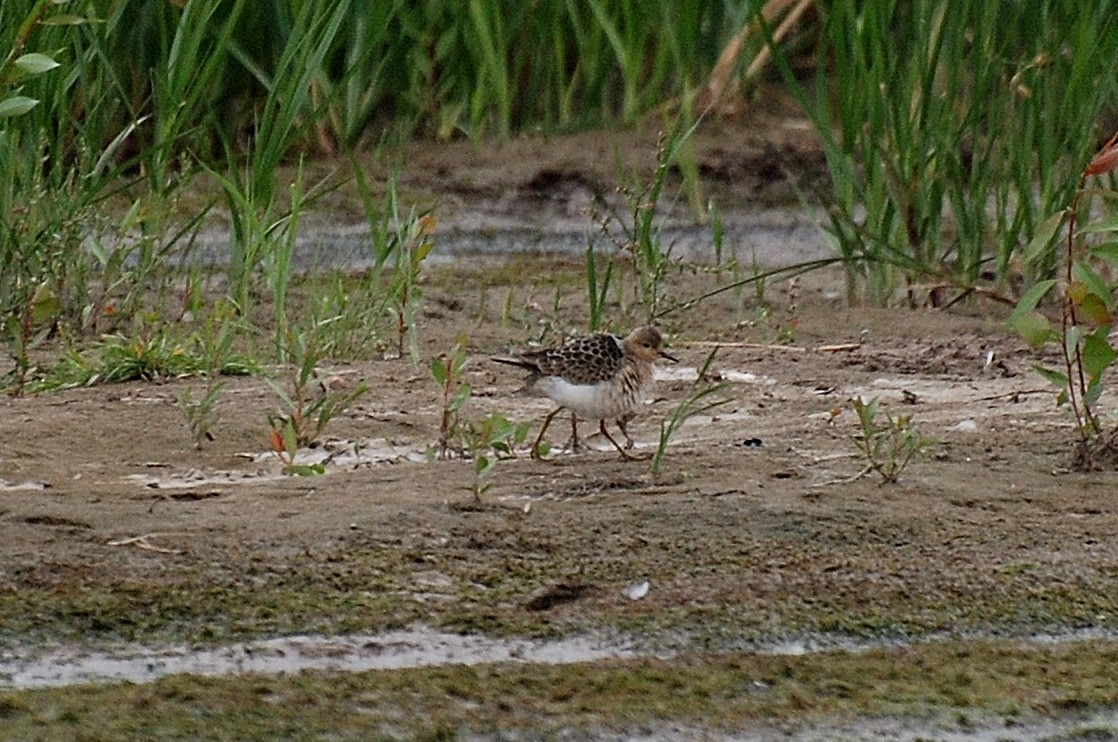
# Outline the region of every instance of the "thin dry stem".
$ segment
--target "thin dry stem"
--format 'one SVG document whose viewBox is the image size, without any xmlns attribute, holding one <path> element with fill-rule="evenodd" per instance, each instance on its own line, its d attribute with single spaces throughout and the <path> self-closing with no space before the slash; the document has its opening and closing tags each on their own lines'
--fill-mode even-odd
<svg viewBox="0 0 1118 742">
<path fill-rule="evenodd" d="M 703 105 L 709 107 L 716 105 L 722 98 L 729 83 L 731 72 L 749 36 L 756 31 L 759 25 L 755 19 L 750 19 L 731 40 L 724 49 L 712 70 L 704 95 Z M 767 25 L 787 11 L 789 11 L 773 34 L 774 41 L 779 42 L 790 32 L 804 12 L 813 4 L 815 0 L 768 0 L 761 12 L 761 16 Z M 771 49 L 767 45 L 758 52 L 744 74 L 744 79 L 749 80 L 756 76 L 768 62 L 772 54 Z"/>
</svg>

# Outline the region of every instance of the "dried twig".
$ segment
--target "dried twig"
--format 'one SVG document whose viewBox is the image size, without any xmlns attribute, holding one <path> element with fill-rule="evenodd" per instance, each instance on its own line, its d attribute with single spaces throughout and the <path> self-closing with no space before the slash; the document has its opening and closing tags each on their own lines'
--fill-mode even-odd
<svg viewBox="0 0 1118 742">
<path fill-rule="evenodd" d="M 182 554 L 183 550 L 170 549 L 156 546 L 150 543 L 147 539 L 162 535 L 157 533 L 152 533 L 138 536 L 119 539 L 109 541 L 107 545 L 112 546 L 121 546 L 132 545 L 138 548 L 163 554 Z"/>
<path fill-rule="evenodd" d="M 685 347 L 710 348 L 732 348 L 770 350 L 800 353 L 809 352 L 840 352 L 856 350 L 863 346 L 860 342 L 821 345 L 811 348 L 800 346 L 743 342 L 701 341 L 685 341 L 678 344 Z"/>
<path fill-rule="evenodd" d="M 847 484 L 852 483 L 864 477 L 872 471 L 874 467 L 871 463 L 857 473 L 849 477 L 832 479 L 823 482 L 813 483 L 808 485 L 809 488 L 820 488 L 840 484 Z"/>
<path fill-rule="evenodd" d="M 796 352 L 800 353 L 809 351 L 806 347 L 797 346 L 740 342 L 704 341 L 687 341 L 679 344 L 683 346 L 703 348 L 736 348 L 751 349 L 774 350 Z"/>
</svg>

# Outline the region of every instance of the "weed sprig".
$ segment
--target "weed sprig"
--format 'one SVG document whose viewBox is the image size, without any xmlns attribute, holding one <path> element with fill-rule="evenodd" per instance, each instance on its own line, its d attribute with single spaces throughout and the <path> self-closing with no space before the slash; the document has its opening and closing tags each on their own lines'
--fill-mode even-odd
<svg viewBox="0 0 1118 742">
<path fill-rule="evenodd" d="M 514 423 L 498 413 L 491 413 L 480 420 L 465 419 L 461 414 L 471 397 L 472 387 L 461 379 L 467 364 L 466 343 L 464 339 L 458 342 L 450 353 L 432 359 L 429 366 L 430 375 L 441 392 L 441 408 L 439 438 L 432 453 L 436 459 L 445 460 L 454 457 L 470 458 L 473 462 L 473 478 L 469 489 L 477 502 L 492 484 L 486 479 L 499 460 L 516 458 L 515 450 L 527 440 L 529 423 Z"/>
<path fill-rule="evenodd" d="M 290 331 L 284 355 L 290 359 L 289 390 L 271 378 L 265 378 L 280 402 L 282 410 L 269 416 L 272 449 L 283 462 L 286 473 L 297 474 L 323 473 L 321 465 L 297 465 L 294 458 L 298 450 L 308 446 L 320 436 L 332 419 L 341 414 L 369 390 L 365 381 L 352 386 L 345 384 L 335 385 L 318 377 L 318 367 L 323 358 L 316 336 L 316 327 L 294 328 Z"/>
<path fill-rule="evenodd" d="M 1100 421 L 1097 406 L 1104 389 L 1104 376 L 1118 359 L 1111 337 L 1118 300 L 1118 283 L 1103 276 L 1118 267 L 1118 244 L 1113 240 L 1118 231 L 1118 217 L 1112 212 L 1116 194 L 1112 188 L 1087 188 L 1088 179 L 1118 170 L 1118 133 L 1108 141 L 1083 170 L 1070 206 L 1053 214 L 1038 233 L 1028 251 L 1028 256 L 1034 256 L 1054 241 L 1061 228 L 1066 227 L 1062 282 L 1052 278 L 1037 282 L 1022 296 L 1008 322 L 1032 348 L 1039 349 L 1051 343 L 1059 348 L 1062 364 L 1062 371 L 1038 364 L 1033 368 L 1059 388 L 1058 404 L 1068 404 L 1073 414 L 1078 434 L 1077 465 L 1090 469 L 1105 452 L 1112 461 L 1118 456 L 1118 428 L 1107 430 Z M 1058 330 L 1037 307 L 1052 289 L 1056 290 L 1062 311 Z M 1080 227 L 1081 216 L 1091 214 L 1091 204 L 1096 198 L 1111 209 L 1107 215 L 1092 219 Z"/>
<path fill-rule="evenodd" d="M 706 413 L 730 402 L 732 400 L 716 396 L 728 386 L 725 382 L 711 383 L 708 379 L 718 349 L 716 346 L 708 355 L 683 399 L 678 403 L 669 419 L 661 423 L 658 445 L 651 461 L 650 470 L 654 477 L 661 473 L 670 440 L 679 428 L 690 418 Z"/>
<path fill-rule="evenodd" d="M 893 416 L 880 408 L 880 399 L 876 397 L 867 402 L 857 395 L 850 402 L 858 418 L 860 432 L 851 439 L 866 460 L 865 472 L 874 471 L 881 479 L 882 483 L 896 483 L 913 458 L 924 454 L 935 441 L 925 436 L 914 423 L 910 415 Z"/>
</svg>

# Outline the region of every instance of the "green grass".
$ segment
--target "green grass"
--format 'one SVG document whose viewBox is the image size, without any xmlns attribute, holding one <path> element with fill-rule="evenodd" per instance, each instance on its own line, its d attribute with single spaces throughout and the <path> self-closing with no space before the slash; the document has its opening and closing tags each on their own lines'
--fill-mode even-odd
<svg viewBox="0 0 1118 742">
<path fill-rule="evenodd" d="M 289 118 L 302 122 L 304 141 L 346 148 L 388 133 L 425 132 L 446 137 L 465 131 L 477 137 L 542 127 L 550 129 L 615 121 L 627 122 L 700 84 L 722 47 L 737 30 L 748 3 L 719 0 L 641 3 L 547 3 L 533 7 L 508 0 L 437 1 L 418 5 L 396 1 L 348 0 L 329 4 L 198 0 L 182 3 L 148 3 L 141 0 L 71 0 L 54 5 L 35 0 L 5 2 L 0 49 L 8 49 L 26 18 L 43 13 L 46 21 L 95 20 L 77 26 L 31 24 L 28 44 L 62 52 L 59 61 L 82 66 L 69 85 L 81 78 L 84 101 L 94 102 L 97 90 L 113 94 L 92 122 L 81 124 L 69 116 L 60 117 L 61 130 L 79 128 L 103 145 L 132 125 L 140 150 L 152 149 L 152 181 L 163 181 L 177 151 L 189 150 L 202 155 L 276 117 L 282 130 L 290 128 Z M 310 92 L 278 108 L 268 99 L 292 75 Z M 336 33 L 319 34 L 339 21 Z"/>
<path fill-rule="evenodd" d="M 221 343 L 203 333 L 186 336 L 176 336 L 164 329 L 150 335 L 128 336 L 121 334 L 106 335 L 97 343 L 81 352 L 73 350 L 31 386 L 36 391 L 140 380 L 155 381 L 202 375 L 246 375 L 259 373 L 260 367 L 254 360 L 233 351 L 228 331 Z M 223 329 L 232 326 L 222 322 Z"/>
<path fill-rule="evenodd" d="M 721 50 L 756 8 L 739 0 L 637 3 L 549 3 L 533 8 L 504 0 L 413 4 L 365 0 L 301 3 L 190 0 L 185 3 L 12 0 L 0 12 L 0 49 L 49 53 L 59 66 L 27 77 L 0 73 L 0 99 L 16 95 L 40 102 L 23 115 L 0 120 L 0 141 L 11 154 L 0 166 L 3 225 L 20 251 L 3 256 L 27 275 L 0 280 L 0 307 L 8 317 L 27 307 L 30 288 L 48 282 L 63 301 L 59 313 L 71 319 L 86 308 L 72 305 L 83 293 L 59 264 L 84 266 L 75 239 L 47 242 L 45 235 L 79 233 L 76 224 L 124 179 L 138 177 L 147 187 L 130 191 L 141 229 L 157 241 L 170 230 L 163 203 L 200 166 L 220 172 L 233 231 L 229 265 L 230 293 L 247 314 L 254 269 L 276 272 L 271 288 L 284 284 L 283 263 L 268 257 L 281 250 L 286 215 L 275 208 L 274 169 L 295 152 L 329 152 L 419 135 L 485 137 L 582 125 L 630 124 L 666 103 L 686 113 Z M 896 294 L 902 280 L 972 286 L 988 265 L 1004 280 L 1041 216 L 1068 201 L 1069 179 L 1092 147 L 1095 122 L 1117 83 L 1109 73 L 1118 57 L 1118 21 L 1108 1 L 1072 12 L 1055 0 L 1030 8 L 969 1 L 947 14 L 939 2 L 860 4 L 841 0 L 822 4 L 819 20 L 801 25 L 802 35 L 818 44 L 819 99 L 805 101 L 824 141 L 834 178 L 831 229 L 853 279 L 879 300 Z M 647 257 L 647 225 L 637 224 L 638 248 Z M 1040 274 L 1053 266 L 1047 253 L 1028 269 Z"/>
<path fill-rule="evenodd" d="M 798 91 L 824 146 L 832 178 L 830 191 L 821 193 L 834 243 L 847 262 L 849 298 L 855 300 L 945 303 L 979 283 L 990 272 L 997 290 L 1005 290 L 1014 272 L 1024 272 L 1027 279 L 1050 274 L 1058 258 L 1054 245 L 1025 265 L 1020 256 L 1042 220 L 1069 202 L 1084 164 L 1108 131 L 1099 131 L 1100 114 L 1113 102 L 1118 83 L 1112 72 L 1118 61 L 1118 8 L 1110 1 L 1074 7 L 1059 0 L 1022 4 L 971 1 L 948 4 L 935 1 L 863 3 L 839 0 L 825 4 L 814 97 L 800 87 L 785 64 L 786 77 Z"/>
</svg>

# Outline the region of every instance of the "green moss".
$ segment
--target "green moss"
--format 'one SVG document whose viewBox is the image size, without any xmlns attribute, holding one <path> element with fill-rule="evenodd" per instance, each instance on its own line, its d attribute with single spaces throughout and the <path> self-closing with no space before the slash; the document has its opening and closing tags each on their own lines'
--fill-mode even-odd
<svg viewBox="0 0 1118 742">
<path fill-rule="evenodd" d="M 1017 717 L 1106 708 L 1118 703 L 1118 690 L 1110 680 L 1118 670 L 1118 642 L 1096 642 L 1029 648 L 1012 642 L 932 643 L 915 647 L 793 657 L 748 654 L 686 655 L 669 660 L 618 661 L 558 666 L 507 664 L 339 674 L 313 672 L 273 677 L 254 676 L 219 679 L 179 675 L 141 686 L 124 684 L 4 693 L 0 698 L 7 731 L 14 736 L 56 736 L 80 727 L 93 739 L 231 739 L 311 737 L 328 734 L 341 739 L 395 737 L 441 739 L 471 733 L 519 730 L 528 737 L 651 730 L 677 724 L 717 733 L 775 724 L 786 730 L 857 716 L 926 718 L 930 708 L 955 708 L 954 724 L 964 730 L 984 718 Z M 1095 726 L 1091 733 L 1114 731 Z"/>
<path fill-rule="evenodd" d="M 312 558 L 283 560 L 235 573 L 223 564 L 94 581 L 81 571 L 58 573 L 50 583 L 12 583 L 0 593 L 0 624 L 5 642 L 26 644 L 50 641 L 141 642 L 187 641 L 217 643 L 282 634 L 372 632 L 419 623 L 457 632 L 509 636 L 552 637 L 587 631 L 616 631 L 670 647 L 732 649 L 808 636 L 866 640 L 966 633 L 1021 634 L 1089 627 L 1118 629 L 1118 582 L 1091 578 L 1070 583 L 1009 581 L 996 590 L 988 590 L 980 572 L 946 590 L 930 574 L 921 593 L 881 588 L 870 574 L 864 584 L 844 585 L 819 572 L 796 574 L 800 582 L 776 583 L 763 594 L 741 577 L 754 569 L 745 563 L 699 565 L 718 544 L 679 557 L 670 539 L 699 542 L 693 532 L 664 536 L 664 557 L 635 549 L 611 560 L 589 563 L 581 546 L 563 541 L 579 539 L 577 522 L 569 528 L 570 536 L 549 533 L 545 523 L 537 533 L 498 526 L 502 514 L 491 514 L 464 522 L 430 560 L 411 551 L 346 544 Z M 529 610 L 530 596 L 549 586 L 574 580 L 587 587 L 576 600 L 544 610 Z M 618 575 L 654 574 L 652 592 L 637 603 L 621 598 Z M 450 586 L 434 600 L 424 599 L 416 575 L 433 570 L 445 576 Z"/>
</svg>

